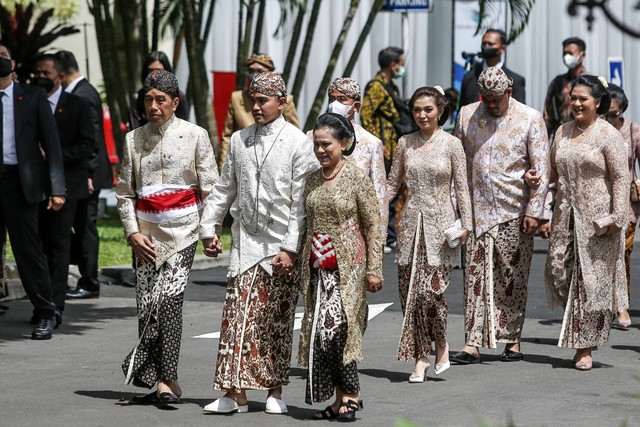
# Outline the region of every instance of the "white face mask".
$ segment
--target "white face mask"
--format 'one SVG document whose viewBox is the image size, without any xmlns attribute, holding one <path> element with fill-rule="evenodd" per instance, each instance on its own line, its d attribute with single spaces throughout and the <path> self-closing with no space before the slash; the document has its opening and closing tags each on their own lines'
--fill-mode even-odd
<svg viewBox="0 0 640 427">
<path fill-rule="evenodd" d="M 328 108 L 328 112 L 330 113 L 334 113 L 340 115 L 344 117 L 348 117 L 348 114 L 351 109 L 352 106 L 343 104 L 336 100 L 329 104 Z"/>
<path fill-rule="evenodd" d="M 575 56 L 568 53 L 563 56 L 563 61 L 566 66 L 570 69 L 574 69 L 575 68 L 581 63 L 582 59 L 580 55 L 576 56 Z"/>
</svg>

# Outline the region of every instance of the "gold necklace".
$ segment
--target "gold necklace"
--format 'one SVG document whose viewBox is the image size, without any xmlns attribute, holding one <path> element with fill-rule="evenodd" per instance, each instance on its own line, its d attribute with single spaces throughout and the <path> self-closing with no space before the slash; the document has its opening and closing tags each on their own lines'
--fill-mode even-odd
<svg viewBox="0 0 640 427">
<path fill-rule="evenodd" d="M 322 175 L 325 180 L 326 181 L 330 181 L 334 179 L 340 172 L 346 162 L 345 159 L 341 160 L 339 165 L 337 166 L 335 171 L 329 176 L 324 175 L 324 167 L 322 170 Z"/>
</svg>

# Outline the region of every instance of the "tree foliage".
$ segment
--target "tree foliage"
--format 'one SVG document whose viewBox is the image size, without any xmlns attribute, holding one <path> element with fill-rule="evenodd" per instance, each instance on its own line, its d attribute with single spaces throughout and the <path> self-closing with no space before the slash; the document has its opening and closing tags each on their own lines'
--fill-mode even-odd
<svg viewBox="0 0 640 427">
<path fill-rule="evenodd" d="M 12 57 L 16 62 L 16 72 L 21 82 L 27 78 L 33 64 L 34 58 L 58 38 L 79 32 L 73 25 L 69 25 L 66 20 L 72 16 L 76 6 L 74 2 L 66 1 L 60 2 L 59 6 L 64 13 L 55 10 L 53 2 L 23 2 L 7 2 L 3 1 L 0 5 L 0 38 L 12 52 Z M 51 4 L 49 8 L 42 7 Z"/>
<path fill-rule="evenodd" d="M 536 0 L 508 0 L 506 2 L 509 12 L 507 32 L 508 34 L 508 43 L 514 41 L 524 30 L 528 24 L 528 20 Z M 495 15 L 498 8 L 504 5 L 504 0 L 478 0 L 479 8 L 479 19 L 475 35 L 479 34 L 485 31 L 492 26 L 488 19 Z"/>
</svg>

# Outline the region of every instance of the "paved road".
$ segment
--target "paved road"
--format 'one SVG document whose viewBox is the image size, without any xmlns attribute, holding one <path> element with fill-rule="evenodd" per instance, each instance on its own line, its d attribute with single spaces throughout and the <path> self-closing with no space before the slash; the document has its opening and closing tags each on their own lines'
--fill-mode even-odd
<svg viewBox="0 0 640 427">
<path fill-rule="evenodd" d="M 290 410 L 289 416 L 270 416 L 263 413 L 264 392 L 249 392 L 250 413 L 227 416 L 203 415 L 201 408 L 221 394 L 210 389 L 217 345 L 217 339 L 197 339 L 192 337 L 218 330 L 224 295 L 225 267 L 215 267 L 193 272 L 185 303 L 184 334 L 179 377 L 185 391 L 185 404 L 166 411 L 151 407 L 126 406 L 125 401 L 142 391 L 123 384 L 120 362 L 136 341 L 136 313 L 133 289 L 104 282 L 101 299 L 69 303 L 63 324 L 50 342 L 29 341 L 30 304 L 25 301 L 10 301 L 8 314 L 0 318 L 0 377 L 3 385 L 0 400 L 0 426 L 146 426 L 167 425 L 204 426 L 282 426 L 317 425 L 307 419 L 323 404 L 309 406 L 304 403 L 304 370 L 295 366 L 298 332 L 295 333 L 294 358 L 290 385 L 284 391 Z M 537 241 L 531 275 L 528 310 L 523 337 L 524 362 L 499 363 L 500 349 L 483 351 L 483 364 L 471 366 L 454 366 L 441 377 L 435 377 L 430 370 L 427 383 L 411 385 L 406 382 L 412 363 L 396 361 L 395 352 L 402 320 L 397 297 L 396 268 L 390 256 L 385 261 L 385 290 L 370 297 L 370 303 L 395 303 L 370 322 L 364 342 L 365 361 L 359 365 L 366 410 L 359 413 L 361 426 L 392 426 L 399 418 L 406 418 L 419 426 L 475 426 L 484 421 L 494 425 L 541 426 L 618 426 L 627 421 L 629 426 L 640 425 L 640 400 L 623 394 L 640 394 L 640 380 L 636 379 L 640 354 L 640 332 L 635 324 L 629 331 L 612 330 L 609 343 L 595 352 L 596 368 L 587 374 L 571 369 L 572 351 L 556 347 L 561 313 L 547 311 L 542 276 L 544 264 L 544 242 Z M 448 332 L 452 349 L 462 346 L 463 333 L 461 273 L 456 270 L 447 293 L 450 311 Z M 640 290 L 636 279 L 632 294 L 637 302 Z M 640 321 L 640 312 L 634 310 L 631 315 Z M 640 277 L 640 270 L 634 267 L 634 277 Z M 636 253 L 633 264 L 638 265 L 640 256 Z"/>
</svg>

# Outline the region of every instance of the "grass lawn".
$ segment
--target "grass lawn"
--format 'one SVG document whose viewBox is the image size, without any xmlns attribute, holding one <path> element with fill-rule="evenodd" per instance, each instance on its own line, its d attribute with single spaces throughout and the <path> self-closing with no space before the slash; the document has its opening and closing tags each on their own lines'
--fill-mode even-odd
<svg viewBox="0 0 640 427">
<path fill-rule="evenodd" d="M 100 240 L 99 263 L 99 268 L 110 266 L 122 265 L 131 263 L 131 249 L 128 245 L 124 237 L 123 228 L 115 208 L 108 208 L 105 217 L 98 220 L 98 229 Z M 221 239 L 224 250 L 228 251 L 231 245 L 231 236 L 229 228 L 224 228 L 222 234 Z M 14 259 L 9 243 L 7 246 L 7 259 Z M 196 253 L 197 255 L 202 254 L 201 244 Z"/>
</svg>

